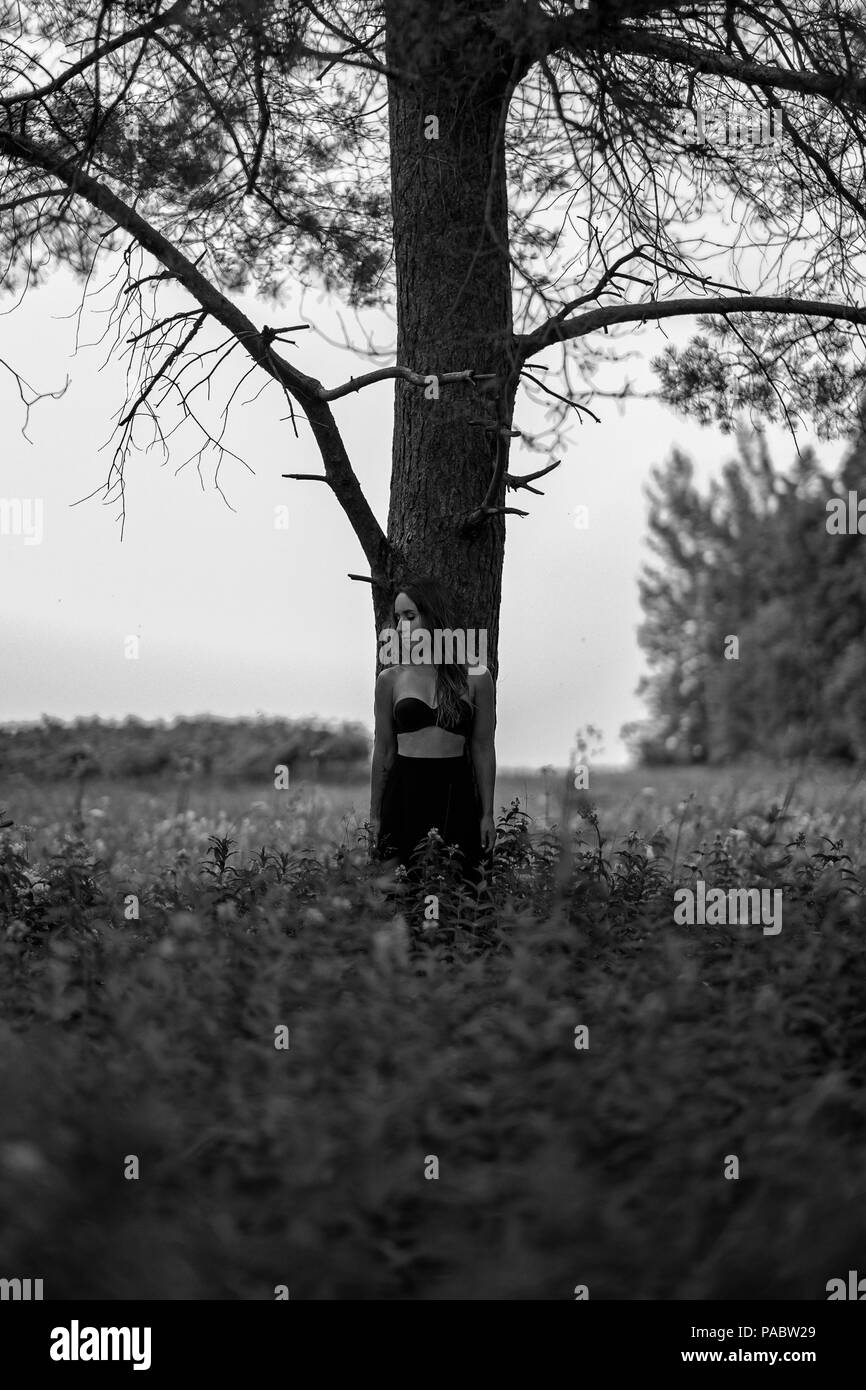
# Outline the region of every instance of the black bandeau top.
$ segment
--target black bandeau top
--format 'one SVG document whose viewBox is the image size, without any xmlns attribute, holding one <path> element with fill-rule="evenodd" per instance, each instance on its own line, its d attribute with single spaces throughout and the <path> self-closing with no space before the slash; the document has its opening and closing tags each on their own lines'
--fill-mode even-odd
<svg viewBox="0 0 866 1390">
<path fill-rule="evenodd" d="M 463 711 L 456 723 L 437 723 L 438 707 L 433 707 L 417 697 L 402 697 L 394 706 L 394 722 L 397 733 L 405 733 L 414 732 L 426 727 L 441 727 L 447 732 L 466 738 L 470 735 L 475 710 L 465 699 L 461 701 Z"/>
</svg>

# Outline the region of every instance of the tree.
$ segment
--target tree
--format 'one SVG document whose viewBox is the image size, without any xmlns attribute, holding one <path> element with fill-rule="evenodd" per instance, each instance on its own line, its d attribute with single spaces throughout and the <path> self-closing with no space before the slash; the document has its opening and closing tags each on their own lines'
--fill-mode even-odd
<svg viewBox="0 0 866 1390">
<path fill-rule="evenodd" d="M 854 0 L 687 3 L 676 0 L 299 0 L 100 0 L 33 0 L 0 5 L 0 209 L 9 288 L 37 281 L 50 255 L 88 277 L 99 255 L 124 248 L 116 321 L 133 319 L 134 385 L 105 489 L 123 494 L 123 472 L 138 421 L 149 422 L 167 449 L 163 420 L 171 397 L 221 463 L 225 449 L 190 405 L 193 390 L 246 357 L 245 372 L 285 396 L 293 424 L 305 419 L 321 454 L 324 480 L 352 526 L 370 569 L 377 631 L 388 622 L 390 588 L 407 569 L 434 569 L 458 591 L 467 621 L 488 630 L 488 663 L 495 675 L 506 515 L 528 514 L 507 504 L 508 491 L 528 490 L 560 460 L 518 477 L 508 470 L 512 437 L 541 452 L 563 444 L 569 419 L 598 418 L 591 403 L 631 392 L 622 337 L 668 317 L 697 317 L 699 332 L 685 352 L 667 351 L 655 362 L 663 400 L 729 425 L 736 400 L 768 417 L 809 418 L 827 434 L 845 429 L 864 376 L 860 295 L 864 225 L 863 154 L 866 30 Z M 354 309 L 391 302 L 397 318 L 396 360 L 329 388 L 303 371 L 296 326 L 258 328 L 230 297 L 252 280 L 268 296 L 320 282 Z M 393 380 L 395 395 L 390 509 L 384 532 L 363 494 L 339 430 L 335 408 L 346 395 Z M 539 438 L 518 429 L 522 393 L 550 402 L 550 434 Z M 187 292 L 190 308 L 162 315 L 158 293 L 170 280 Z M 716 225 L 730 202 L 740 219 L 720 248 Z M 733 103 L 760 120 L 743 134 Z M 27 410 L 40 394 L 16 373 Z M 602 390 L 608 368 L 621 376 Z"/>
<path fill-rule="evenodd" d="M 866 668 L 866 581 L 859 533 L 832 534 L 827 527 L 833 498 L 863 497 L 866 433 L 855 440 L 834 477 L 823 469 L 812 451 L 799 454 L 786 475 L 773 468 L 764 437 L 738 431 L 738 452 L 701 496 L 694 483 L 692 462 L 676 449 L 665 466 L 655 469 L 648 489 L 650 545 L 659 563 L 646 566 L 639 587 L 646 618 L 638 633 L 651 669 L 638 688 L 650 700 L 651 720 L 632 724 L 623 731 L 647 760 L 722 761 L 750 753 L 861 758 L 866 750 L 866 701 L 862 677 Z"/>
<path fill-rule="evenodd" d="M 651 674 L 641 679 L 637 693 L 649 697 L 656 757 L 664 756 L 663 749 L 693 761 L 705 757 L 707 734 L 706 681 L 717 624 L 707 602 L 706 581 L 714 530 L 710 507 L 694 487 L 692 462 L 675 448 L 667 464 L 654 470 L 646 490 L 649 503 L 649 545 L 661 564 L 654 568 L 646 565 L 639 581 L 639 595 L 646 616 L 638 632 L 638 641 L 647 654 Z M 628 734 L 642 733 L 644 744 L 649 731 L 629 728 Z"/>
</svg>

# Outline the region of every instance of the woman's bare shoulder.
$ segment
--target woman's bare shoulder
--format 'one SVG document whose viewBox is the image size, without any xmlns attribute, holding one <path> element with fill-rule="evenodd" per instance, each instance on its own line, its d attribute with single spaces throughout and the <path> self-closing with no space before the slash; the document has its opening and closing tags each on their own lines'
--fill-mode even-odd
<svg viewBox="0 0 866 1390">
<path fill-rule="evenodd" d="M 392 702 L 395 690 L 395 681 L 398 669 L 396 666 L 386 666 L 377 676 L 375 690 L 377 702 Z"/>
<path fill-rule="evenodd" d="M 469 680 L 469 692 L 474 704 L 479 697 L 492 692 L 494 688 L 493 678 L 487 666 L 468 667 L 467 673 Z"/>
</svg>

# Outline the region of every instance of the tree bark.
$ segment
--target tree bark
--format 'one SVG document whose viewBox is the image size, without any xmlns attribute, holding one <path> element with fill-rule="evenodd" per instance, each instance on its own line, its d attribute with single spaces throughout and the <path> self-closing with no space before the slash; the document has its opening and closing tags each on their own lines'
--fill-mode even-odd
<svg viewBox="0 0 866 1390">
<path fill-rule="evenodd" d="M 393 223 L 397 303 L 397 362 L 431 379 L 447 371 L 470 369 L 495 380 L 454 384 L 421 388 L 396 381 L 388 539 L 392 548 L 390 583 L 412 569 L 434 574 L 453 591 L 462 610 L 459 623 L 487 631 L 487 664 L 495 679 L 506 522 L 502 514 L 472 518 L 485 500 L 497 462 L 501 476 L 507 468 L 508 438 L 499 432 L 511 426 L 515 386 L 507 199 L 503 127 L 515 75 L 512 53 L 483 27 L 480 0 L 386 0 L 387 58 L 392 68 L 410 76 L 388 81 Z M 391 593 L 373 590 L 377 631 L 392 624 Z M 506 481 L 500 476 L 489 505 L 503 506 Z"/>
</svg>

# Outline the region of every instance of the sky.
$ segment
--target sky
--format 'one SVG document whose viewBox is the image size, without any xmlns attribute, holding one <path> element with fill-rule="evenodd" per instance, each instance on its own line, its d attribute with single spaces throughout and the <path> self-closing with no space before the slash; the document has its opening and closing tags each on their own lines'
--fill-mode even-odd
<svg viewBox="0 0 866 1390">
<path fill-rule="evenodd" d="M 372 729 L 376 645 L 369 586 L 346 578 L 370 570 L 344 515 L 327 487 L 282 479 L 283 472 L 322 472 L 306 426 L 295 440 L 279 390 L 254 372 L 234 397 L 224 442 L 243 460 L 206 453 L 198 470 L 193 456 L 203 441 L 191 425 L 180 425 L 168 439 L 168 460 L 142 424 L 125 468 L 125 519 L 122 538 L 118 495 L 104 499 L 130 367 L 124 340 L 141 325 L 111 321 L 118 258 L 104 259 L 78 323 L 83 287 L 63 266 L 21 299 L 0 301 L 0 355 L 38 391 L 67 390 L 33 405 L 24 438 L 25 413 L 14 377 L 0 365 L 3 448 L 0 458 L 0 501 L 30 503 L 21 528 L 9 520 L 0 531 L 0 722 L 83 716 L 161 718 L 199 714 L 359 720 Z M 597 402 L 601 422 L 576 426 L 560 467 L 541 482 L 545 496 L 512 493 L 507 500 L 531 515 L 508 518 L 499 655 L 497 755 L 501 767 L 564 766 L 571 760 L 578 729 L 592 724 L 604 734 L 599 763 L 621 765 L 628 761 L 620 726 L 647 713 L 635 690 L 646 663 L 638 644 L 640 567 L 647 559 L 645 482 L 676 445 L 691 456 L 703 484 L 736 452 L 733 437 L 700 426 L 653 401 Z M 376 365 L 343 348 L 338 306 L 311 295 L 277 306 L 249 294 L 234 296 L 257 325 L 308 322 L 316 329 L 297 334 L 288 359 L 330 387 Z M 387 522 L 393 383 L 383 382 L 334 404 L 359 481 L 383 529 Z M 214 376 L 210 404 L 201 388 L 191 403 L 216 433 L 225 404 L 248 365 L 238 348 Z M 636 330 L 629 343 L 647 361 L 669 342 L 686 343 L 695 323 L 670 320 Z M 795 447 L 787 431 L 769 429 L 772 458 L 787 468 Z M 393 325 L 378 311 L 362 319 L 378 346 L 393 342 Z M 531 472 L 546 461 L 515 443 L 510 471 Z M 163 315 L 191 306 L 185 295 L 172 286 L 158 300 Z M 529 430 L 542 427 L 542 411 L 523 399 L 515 420 Z M 181 420 L 175 397 L 157 407 L 165 435 Z M 21 533 L 41 508 L 42 536 L 36 545 Z M 225 336 L 215 329 L 201 333 L 201 345 L 214 345 Z M 579 506 L 589 509 L 586 530 L 574 525 Z M 821 445 L 822 459 L 838 458 L 839 446 Z M 288 507 L 285 527 L 276 526 L 280 506 Z"/>
</svg>

